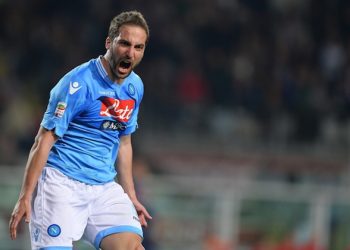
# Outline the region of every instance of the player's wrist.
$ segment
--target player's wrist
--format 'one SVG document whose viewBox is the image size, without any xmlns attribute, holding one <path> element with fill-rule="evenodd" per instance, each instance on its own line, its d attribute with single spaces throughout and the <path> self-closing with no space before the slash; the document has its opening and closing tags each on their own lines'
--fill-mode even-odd
<svg viewBox="0 0 350 250">
<path fill-rule="evenodd" d="M 129 197 L 133 204 L 134 203 L 138 203 L 139 202 L 136 196 L 137 195 L 129 195 Z"/>
<path fill-rule="evenodd" d="M 19 196 L 19 200 L 30 202 L 32 198 L 32 192 L 24 191 L 22 191 Z"/>
</svg>

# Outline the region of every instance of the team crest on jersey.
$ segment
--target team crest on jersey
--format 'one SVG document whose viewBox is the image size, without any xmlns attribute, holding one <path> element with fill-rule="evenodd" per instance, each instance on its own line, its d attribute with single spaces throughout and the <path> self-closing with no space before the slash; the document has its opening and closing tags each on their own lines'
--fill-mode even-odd
<svg viewBox="0 0 350 250">
<path fill-rule="evenodd" d="M 101 116 L 111 117 L 120 122 L 128 122 L 134 109 L 135 105 L 135 101 L 131 99 L 129 100 L 122 100 L 116 99 L 109 97 L 107 97 L 103 96 L 105 97 L 100 97 L 99 99 L 102 103 L 100 113 Z"/>
<path fill-rule="evenodd" d="M 47 232 L 51 237 L 56 237 L 60 235 L 61 233 L 61 229 L 59 225 L 55 224 L 52 224 L 48 227 Z"/>
<path fill-rule="evenodd" d="M 131 96 L 135 95 L 135 86 L 131 83 L 129 83 L 128 86 L 128 91 Z"/>
</svg>

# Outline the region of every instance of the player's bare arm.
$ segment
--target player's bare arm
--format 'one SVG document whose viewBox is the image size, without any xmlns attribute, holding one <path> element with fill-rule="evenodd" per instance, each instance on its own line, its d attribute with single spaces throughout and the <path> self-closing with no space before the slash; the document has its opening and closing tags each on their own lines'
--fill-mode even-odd
<svg viewBox="0 0 350 250">
<path fill-rule="evenodd" d="M 138 200 L 136 194 L 133 180 L 132 169 L 132 156 L 133 152 L 132 150 L 131 135 L 124 135 L 126 136 L 121 136 L 120 141 L 120 146 L 117 160 L 118 172 L 118 180 L 120 184 L 128 195 L 133 203 L 139 216 L 140 222 L 142 226 L 147 226 L 147 220 L 152 218 L 146 209 Z"/>
<path fill-rule="evenodd" d="M 41 127 L 38 132 L 33 145 L 30 151 L 27 163 L 22 186 L 19 196 L 19 198 L 15 206 L 10 219 L 9 225 L 10 235 L 12 239 L 16 239 L 17 235 L 17 228 L 19 223 L 24 216 L 25 222 L 29 223 L 30 219 L 31 211 L 31 201 L 33 192 L 37 183 L 37 181 L 46 163 L 48 156 L 50 150 L 57 138 L 53 131 L 49 131 Z"/>
</svg>

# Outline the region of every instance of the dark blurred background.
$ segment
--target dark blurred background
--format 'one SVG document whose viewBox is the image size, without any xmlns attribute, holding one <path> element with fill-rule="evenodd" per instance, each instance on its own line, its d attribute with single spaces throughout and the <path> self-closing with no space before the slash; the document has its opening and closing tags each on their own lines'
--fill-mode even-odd
<svg viewBox="0 0 350 250">
<path fill-rule="evenodd" d="M 152 176 L 180 177 L 227 178 L 228 184 L 239 177 L 253 181 L 275 181 L 289 185 L 303 184 L 324 186 L 341 187 L 349 185 L 350 106 L 350 0 L 231 0 L 121 1 L 105 0 L 99 1 L 85 0 L 65 1 L 43 0 L 0 0 L 0 118 L 2 131 L 0 135 L 0 161 L 5 173 L 10 169 L 22 169 L 46 107 L 50 90 L 67 71 L 82 63 L 105 53 L 104 44 L 111 18 L 123 10 L 138 10 L 143 13 L 150 27 L 151 36 L 143 61 L 135 71 L 142 77 L 145 87 L 145 93 L 139 120 L 140 128 L 134 136 L 136 161 L 148 166 L 146 172 Z M 340 242 L 328 235 L 328 249 L 346 249 L 348 241 L 344 240 Z M 345 226 L 342 236 L 350 236 L 350 229 Z M 240 234 L 237 240 L 243 242 L 245 238 Z M 219 233 L 224 239 L 231 238 Z"/>
</svg>

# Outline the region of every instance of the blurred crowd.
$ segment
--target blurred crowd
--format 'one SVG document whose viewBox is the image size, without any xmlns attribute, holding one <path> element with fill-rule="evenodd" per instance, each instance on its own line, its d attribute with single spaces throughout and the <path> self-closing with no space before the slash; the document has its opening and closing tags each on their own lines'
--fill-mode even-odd
<svg viewBox="0 0 350 250">
<path fill-rule="evenodd" d="M 136 71 L 143 79 L 146 90 L 140 120 L 146 131 L 163 133 L 194 134 L 238 142 L 271 143 L 276 145 L 301 144 L 309 143 L 327 145 L 334 149 L 347 149 L 350 144 L 350 125 L 349 121 L 350 105 L 350 2 L 346 0 L 209 0 L 145 1 L 85 0 L 65 1 L 43 0 L 22 1 L 18 0 L 0 0 L 0 115 L 2 131 L 0 135 L 0 154 L 1 164 L 17 163 L 19 151 L 27 153 L 46 107 L 50 89 L 70 69 L 105 52 L 104 45 L 110 19 L 122 10 L 136 9 L 141 11 L 150 24 L 151 36 L 144 60 Z"/>
</svg>

